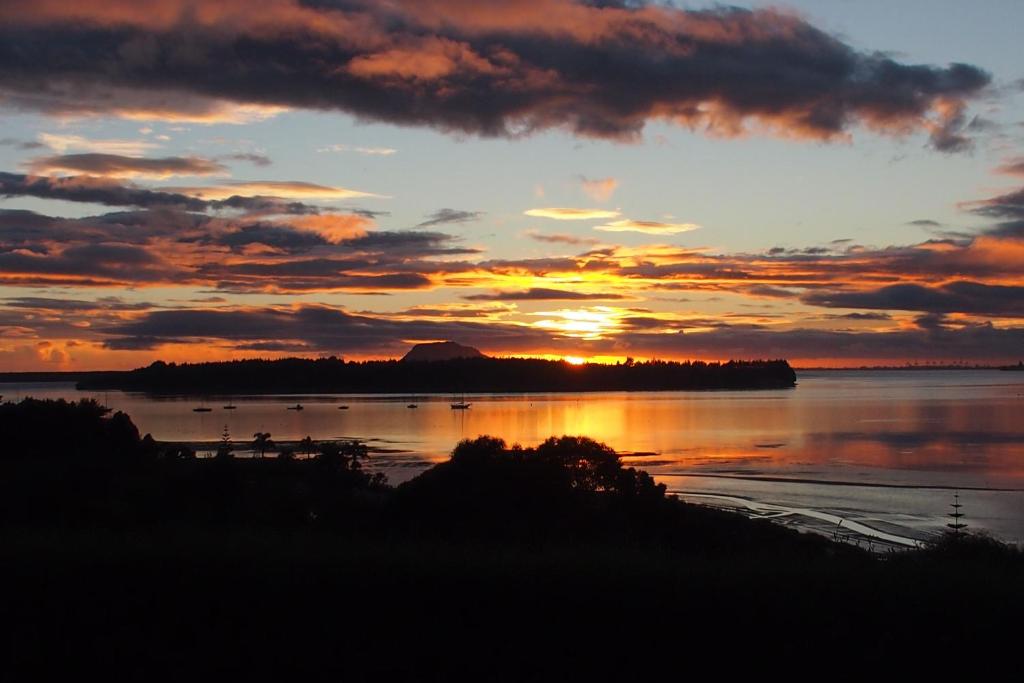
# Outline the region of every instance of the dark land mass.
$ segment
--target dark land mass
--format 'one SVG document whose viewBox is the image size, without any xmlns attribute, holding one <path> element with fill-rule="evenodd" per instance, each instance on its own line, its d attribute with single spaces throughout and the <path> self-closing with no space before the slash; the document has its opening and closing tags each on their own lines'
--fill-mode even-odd
<svg viewBox="0 0 1024 683">
<path fill-rule="evenodd" d="M 412 349 L 403 356 L 402 361 L 407 362 L 436 361 L 451 360 L 465 358 L 481 358 L 485 356 L 476 348 L 459 344 L 453 341 L 443 341 L 445 342 L 422 343 L 414 345 Z"/>
<path fill-rule="evenodd" d="M 450 459 L 397 488 L 364 471 L 365 449 L 360 443 L 305 443 L 299 453 L 278 451 L 267 433 L 243 445 L 268 457 L 235 459 L 229 437 L 216 458 L 198 459 L 185 448 L 166 449 L 139 434 L 126 414 L 110 414 L 93 402 L 26 401 L 0 405 L 0 615 L 0 674 L 7 680 L 46 680 L 62 670 L 119 680 L 192 679 L 475 680 L 641 680 L 715 668 L 722 676 L 773 671 L 828 677 L 841 673 L 973 670 L 1016 649 L 1024 598 L 1024 559 L 1018 550 L 983 537 L 952 533 L 922 549 L 879 556 L 763 521 L 683 503 L 600 443 L 579 437 L 554 438 L 526 450 L 486 437 L 460 443 Z"/>
<path fill-rule="evenodd" d="M 0 384 L 9 383 L 29 383 L 78 382 L 98 381 L 107 376 L 118 374 L 118 371 L 84 371 L 62 372 L 38 371 L 34 372 L 0 372 Z"/>
<path fill-rule="evenodd" d="M 1007 366 L 988 364 L 937 364 L 931 365 L 921 364 L 888 365 L 870 366 L 866 365 L 851 367 L 819 367 L 809 366 L 795 368 L 800 371 L 829 372 L 870 371 L 949 371 L 953 370 L 964 371 L 989 370 L 1006 370 L 1017 369 L 1017 366 Z"/>
<path fill-rule="evenodd" d="M 318 393 L 461 393 L 484 392 L 560 392 L 709 389 L 771 389 L 795 387 L 796 374 L 786 361 L 732 361 L 725 363 L 650 361 L 637 363 L 572 365 L 563 361 L 485 357 L 415 362 L 393 360 L 350 362 L 331 357 L 319 359 L 246 360 L 196 364 L 180 364 L 156 362 L 144 368 L 89 377 L 78 382 L 80 389 L 93 390 L 115 389 L 163 394 Z"/>
</svg>

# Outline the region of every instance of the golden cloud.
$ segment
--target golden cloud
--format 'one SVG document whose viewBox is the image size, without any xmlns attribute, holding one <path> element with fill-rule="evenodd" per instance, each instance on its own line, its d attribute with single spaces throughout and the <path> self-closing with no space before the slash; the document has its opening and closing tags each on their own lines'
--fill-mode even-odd
<svg viewBox="0 0 1024 683">
<path fill-rule="evenodd" d="M 655 235 L 670 235 L 693 231 L 702 227 L 693 223 L 670 223 L 651 221 L 641 221 L 625 219 L 594 227 L 595 230 L 610 232 L 636 232 Z"/>
<path fill-rule="evenodd" d="M 614 218 L 620 215 L 618 211 L 582 208 L 572 208 L 551 207 L 547 208 L 542 208 L 530 209 L 524 212 L 525 216 L 538 217 L 560 220 L 590 220 L 597 219 Z"/>
</svg>

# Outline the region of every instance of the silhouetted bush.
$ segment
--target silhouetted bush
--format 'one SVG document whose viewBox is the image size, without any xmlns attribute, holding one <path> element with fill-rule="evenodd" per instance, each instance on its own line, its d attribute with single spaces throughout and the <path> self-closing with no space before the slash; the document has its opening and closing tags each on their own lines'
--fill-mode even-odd
<svg viewBox="0 0 1024 683">
<path fill-rule="evenodd" d="M 99 459 L 124 458 L 142 455 L 144 451 L 154 455 L 152 439 L 144 447 L 138 431 L 128 415 L 122 412 L 114 413 L 91 398 L 75 402 L 27 398 L 18 403 L 7 402 L 0 405 L 0 446 L 4 459 L 36 458 Z"/>
</svg>

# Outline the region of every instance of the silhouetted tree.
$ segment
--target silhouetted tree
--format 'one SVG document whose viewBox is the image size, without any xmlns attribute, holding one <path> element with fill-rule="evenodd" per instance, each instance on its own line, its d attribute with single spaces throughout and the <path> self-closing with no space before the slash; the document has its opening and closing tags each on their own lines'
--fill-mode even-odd
<svg viewBox="0 0 1024 683">
<path fill-rule="evenodd" d="M 216 452 L 216 457 L 220 459 L 229 459 L 234 458 L 233 451 L 234 450 L 229 431 L 228 426 L 225 424 L 222 434 L 221 439 Z"/>
<path fill-rule="evenodd" d="M 349 469 L 356 470 L 361 470 L 361 460 L 367 460 L 369 457 L 368 447 L 362 442 L 351 440 L 342 444 L 341 449 L 342 454 L 347 460 Z"/>
<path fill-rule="evenodd" d="M 271 438 L 271 434 L 268 432 L 257 432 L 253 434 L 254 439 L 252 445 L 252 449 L 254 453 L 259 453 L 259 457 L 263 458 L 268 450 L 274 449 L 275 445 Z"/>
<path fill-rule="evenodd" d="M 345 462 L 340 446 L 335 442 L 320 442 L 317 446 L 318 453 L 316 458 L 318 463 L 328 469 L 334 470 L 343 469 Z"/>
<path fill-rule="evenodd" d="M 51 458 L 118 459 L 155 454 L 152 438 L 143 443 L 138 430 L 129 417 L 123 412 L 114 413 L 94 400 L 86 399 L 76 402 L 27 398 L 18 403 L 7 402 L 0 405 L 0 432 L 3 436 L 3 450 L 0 458 Z"/>
</svg>

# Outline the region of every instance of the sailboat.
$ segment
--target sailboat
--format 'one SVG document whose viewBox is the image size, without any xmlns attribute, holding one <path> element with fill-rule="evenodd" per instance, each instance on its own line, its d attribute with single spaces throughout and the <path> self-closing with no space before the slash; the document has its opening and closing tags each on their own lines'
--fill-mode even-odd
<svg viewBox="0 0 1024 683">
<path fill-rule="evenodd" d="M 298 403 L 293 406 L 289 406 L 285 409 L 290 410 L 300 411 L 304 410 L 304 408 L 300 403 Z"/>
<path fill-rule="evenodd" d="M 464 395 L 459 401 L 450 403 L 451 409 L 456 410 L 465 410 L 470 408 L 471 404 L 466 402 Z"/>
<path fill-rule="evenodd" d="M 229 400 L 228 404 L 222 406 L 222 409 L 227 410 L 236 410 L 237 406 L 234 405 L 232 401 Z"/>
<path fill-rule="evenodd" d="M 200 406 L 192 408 L 193 412 L 201 413 L 212 412 L 212 408 L 207 407 L 202 403 Z"/>
</svg>

